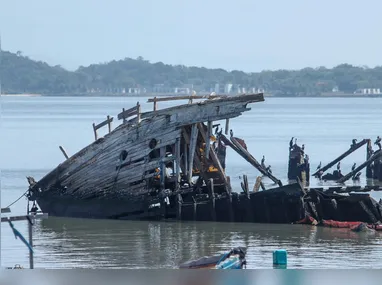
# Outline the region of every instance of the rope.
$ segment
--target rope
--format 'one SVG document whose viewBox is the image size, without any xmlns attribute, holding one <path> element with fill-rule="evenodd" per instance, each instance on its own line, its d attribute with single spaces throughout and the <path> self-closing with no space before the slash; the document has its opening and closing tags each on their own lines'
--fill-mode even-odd
<svg viewBox="0 0 382 285">
<path fill-rule="evenodd" d="M 26 196 L 26 195 L 29 190 L 28 190 L 24 193 L 16 200 L 8 206 L 5 208 L 9 208 L 17 202 L 24 196 Z"/>
</svg>

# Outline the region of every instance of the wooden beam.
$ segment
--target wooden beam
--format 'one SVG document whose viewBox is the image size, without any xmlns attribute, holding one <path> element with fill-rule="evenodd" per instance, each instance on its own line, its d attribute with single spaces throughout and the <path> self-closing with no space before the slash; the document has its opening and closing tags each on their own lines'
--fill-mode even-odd
<svg viewBox="0 0 382 285">
<path fill-rule="evenodd" d="M 360 165 L 355 169 L 338 180 L 337 179 L 337 183 L 342 183 L 346 181 L 365 167 L 369 165 L 374 161 L 382 156 L 382 152 L 381 150 L 377 150 L 369 159 Z"/>
<path fill-rule="evenodd" d="M 125 123 L 126 119 L 132 116 L 137 115 L 137 106 L 135 106 L 126 110 L 123 108 L 121 113 L 119 113 L 117 117 L 120 121 L 122 118 Z"/>
<path fill-rule="evenodd" d="M 278 179 L 272 174 L 267 171 L 267 170 L 263 168 L 259 162 L 235 139 L 237 138 L 231 137 L 229 141 L 224 135 L 219 136 L 223 142 L 227 145 L 229 146 L 240 155 L 247 161 L 252 165 L 261 173 L 269 178 L 280 186 L 282 186 L 282 182 Z"/>
<path fill-rule="evenodd" d="M 193 166 L 193 162 L 196 148 L 198 133 L 198 129 L 196 125 L 197 124 L 193 124 L 191 130 L 190 142 L 189 151 L 188 171 L 188 181 L 191 186 L 192 180 Z"/>
<path fill-rule="evenodd" d="M 157 97 L 154 97 L 153 100 L 153 111 L 156 111 L 157 109 Z"/>
<path fill-rule="evenodd" d="M 1 208 L 1 213 L 10 213 L 11 212 L 10 208 Z"/>
<path fill-rule="evenodd" d="M 29 240 L 29 244 L 33 249 L 33 234 L 32 223 L 28 221 L 28 232 Z M 29 259 L 30 269 L 34 269 L 34 264 L 33 251 L 31 250 L 29 250 Z"/>
<path fill-rule="evenodd" d="M 247 175 L 243 175 L 243 181 L 244 189 L 245 189 L 244 191 L 246 195 L 246 196 L 249 200 L 250 196 L 249 191 L 249 187 Z"/>
<path fill-rule="evenodd" d="M 112 125 L 111 124 L 113 120 L 113 118 L 110 118 L 109 114 L 107 117 L 108 129 L 109 134 L 111 131 L 111 127 Z"/>
<path fill-rule="evenodd" d="M 216 154 L 213 148 L 212 147 L 210 151 L 211 153 L 211 157 L 214 163 L 218 170 L 218 172 L 221 177 L 225 183 L 227 187 L 226 186 L 227 194 L 232 186 L 228 183 L 228 181 L 224 171 Z M 206 136 L 207 136 L 203 126 L 201 123 L 199 123 L 197 124 L 200 132 L 204 140 L 208 139 L 207 138 Z"/>
<path fill-rule="evenodd" d="M 210 121 L 208 121 L 207 126 L 207 136 L 206 140 L 205 157 L 207 159 L 209 159 L 210 145 L 211 147 L 210 142 L 210 138 L 212 135 L 212 122 Z"/>
<path fill-rule="evenodd" d="M 202 170 L 202 165 L 200 160 L 198 156 L 196 156 L 194 157 L 194 161 L 196 165 L 196 167 L 200 170 L 200 174 L 206 182 L 207 180 L 208 182 L 208 178 Z M 186 143 L 186 145 L 188 144 L 189 146 L 190 142 L 190 138 L 185 128 L 184 127 L 182 133 Z M 187 154 L 188 150 L 189 149 L 185 149 L 185 153 Z M 190 172 L 186 172 L 188 178 L 188 173 Z M 187 159 L 187 164 L 185 165 L 188 165 L 188 161 Z M 187 167 L 188 169 L 188 166 Z"/>
<path fill-rule="evenodd" d="M 164 146 L 160 148 L 160 159 L 161 157 L 160 168 L 161 172 L 160 179 L 160 186 L 162 190 L 165 188 L 165 184 L 166 172 L 166 165 L 164 160 L 166 157 L 165 158 L 166 152 L 166 146 Z"/>
<path fill-rule="evenodd" d="M 141 107 L 138 101 L 137 104 L 137 123 L 140 123 L 141 121 Z"/>
<path fill-rule="evenodd" d="M 181 139 L 179 138 L 177 138 L 175 145 L 175 149 L 176 163 L 176 167 L 175 171 L 176 177 L 176 191 L 179 190 L 180 186 L 180 154 L 181 156 L 180 145 Z"/>
<path fill-rule="evenodd" d="M 184 175 L 188 175 L 188 146 L 189 140 L 188 136 L 186 139 L 185 135 L 187 135 L 186 131 L 184 128 L 182 132 L 184 135 L 184 150 L 183 154 L 184 162 Z"/>
<path fill-rule="evenodd" d="M 225 128 L 225 135 L 228 135 L 229 129 L 229 118 L 226 119 Z"/>
<path fill-rule="evenodd" d="M 229 96 L 225 95 L 187 95 L 185 96 L 178 96 L 164 97 L 158 98 L 156 97 L 148 99 L 147 103 L 156 102 L 170 101 L 179 100 L 183 100 L 202 99 L 208 99 L 221 98 L 225 98 Z"/>
<path fill-rule="evenodd" d="M 99 124 L 94 126 L 94 127 L 96 130 L 111 123 L 113 121 L 113 117 L 107 116 L 107 119 L 104 121 L 100 123 Z"/>
<path fill-rule="evenodd" d="M 353 146 L 352 146 L 345 152 L 331 162 L 326 165 L 312 174 L 312 176 L 316 176 L 320 171 L 324 172 L 329 169 L 340 161 L 344 158 L 352 153 L 364 145 L 368 143 L 368 141 L 367 139 L 363 139 L 363 140 Z"/>
<path fill-rule="evenodd" d="M 95 123 L 93 123 L 93 129 L 96 142 L 98 138 L 97 131 Z"/>
<path fill-rule="evenodd" d="M 97 130 L 102 127 L 106 125 L 109 125 L 109 134 L 111 130 L 111 122 L 113 121 L 113 117 L 107 116 L 107 119 L 99 124 L 97 126 L 94 122 L 93 124 L 93 128 L 95 139 L 96 141 L 98 138 Z"/>
<path fill-rule="evenodd" d="M 46 219 L 48 218 L 48 214 L 46 213 L 42 214 L 30 215 L 17 216 L 5 217 L 1 217 L 1 222 L 8 222 L 9 219 L 11 222 L 16 221 L 21 221 L 28 220 L 27 216 L 28 217 L 32 220 L 41 219 Z"/>
<path fill-rule="evenodd" d="M 221 98 L 217 98 L 213 100 L 207 100 L 190 105 L 186 104 L 179 105 L 155 111 L 151 111 L 142 113 L 142 118 L 149 118 L 157 116 L 168 115 L 175 114 L 181 112 L 198 112 L 202 106 L 207 109 L 212 110 L 212 114 L 216 113 L 217 107 L 219 106 L 221 111 L 222 107 L 230 106 L 229 112 L 221 114 L 221 116 L 214 115 L 215 117 L 219 117 L 220 119 L 210 119 L 214 121 L 222 120 L 224 116 L 224 120 L 228 117 L 236 117 L 240 115 L 239 113 L 250 110 L 252 108 L 247 108 L 246 105 L 251 103 L 262 102 L 264 101 L 264 97 L 262 93 L 259 94 L 240 95 Z M 205 121 L 209 119 L 207 118 L 199 121 Z M 196 96 L 189 96 L 192 98 L 196 98 Z M 158 100 L 164 98 L 157 98 L 157 102 Z M 207 115 L 211 117 L 211 114 Z"/>
<path fill-rule="evenodd" d="M 209 181 L 210 195 L 211 211 L 211 215 L 212 221 L 216 221 L 216 217 L 215 202 L 214 182 L 213 178 L 210 178 Z"/>
<path fill-rule="evenodd" d="M 67 160 L 69 157 L 66 152 L 64 148 L 61 146 L 59 146 L 59 148 Z"/>
</svg>

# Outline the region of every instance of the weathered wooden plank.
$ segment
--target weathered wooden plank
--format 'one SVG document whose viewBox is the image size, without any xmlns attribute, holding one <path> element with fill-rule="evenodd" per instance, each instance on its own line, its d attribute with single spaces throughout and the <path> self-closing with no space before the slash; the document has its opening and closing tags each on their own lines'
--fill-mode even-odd
<svg viewBox="0 0 382 285">
<path fill-rule="evenodd" d="M 175 155 L 174 157 L 159 158 L 149 162 L 143 161 L 121 168 L 117 177 L 117 172 L 114 172 L 114 175 L 111 175 L 113 172 L 109 170 L 103 170 L 99 168 L 98 171 L 93 169 L 92 173 L 87 175 L 85 174 L 80 177 L 74 179 L 70 179 L 66 180 L 65 186 L 70 187 L 72 181 L 78 187 L 85 189 L 92 187 L 93 189 L 102 188 L 106 188 L 113 184 L 115 179 L 117 178 L 118 183 L 132 183 L 143 179 L 148 177 L 143 174 L 147 171 L 154 170 L 160 167 L 162 161 L 165 163 L 169 161 L 173 161 L 175 159 Z M 77 191 L 81 192 L 83 190 L 79 189 Z"/>
<path fill-rule="evenodd" d="M 211 115 L 220 113 L 224 115 L 225 113 L 230 114 L 228 113 L 242 112 L 238 110 L 244 110 L 246 109 L 245 105 L 252 103 L 264 101 L 263 94 L 252 94 L 250 95 L 245 95 L 233 96 L 219 99 L 209 100 L 192 104 L 187 104 L 171 107 L 153 112 L 148 112 L 142 113 L 142 118 L 148 118 L 156 116 L 164 115 L 183 114 L 188 114 L 192 116 L 198 116 L 199 122 L 205 121 L 209 120 L 208 115 Z M 202 111 L 204 118 L 200 120 L 199 112 Z"/>
<path fill-rule="evenodd" d="M 210 197 L 211 209 L 211 213 L 212 221 L 216 221 L 216 217 L 215 200 L 214 182 L 213 178 L 210 178 L 209 181 Z"/>
<path fill-rule="evenodd" d="M 94 157 L 97 151 L 99 151 L 104 148 L 109 147 L 113 144 L 111 141 L 117 141 L 123 138 L 120 138 L 121 133 L 134 137 L 136 137 L 135 131 L 137 127 L 120 126 L 108 135 L 104 136 L 105 140 L 100 141 L 96 142 L 89 146 L 83 149 L 76 154 L 70 159 L 61 164 L 59 168 L 47 174 L 42 180 L 49 181 L 49 178 L 53 178 L 52 183 L 57 175 L 60 171 L 65 170 L 65 172 L 70 172 L 74 169 L 79 166 L 80 162 L 86 163 Z M 140 129 L 145 129 L 148 131 L 151 129 L 158 128 L 165 123 L 165 118 L 157 118 L 155 121 L 147 123 L 147 127 L 145 124 L 141 125 Z M 36 187 L 40 187 L 37 184 Z M 141 135 L 144 136 L 144 134 Z"/>
<path fill-rule="evenodd" d="M 107 116 L 107 119 L 106 120 L 102 122 L 97 125 L 94 126 L 94 129 L 97 130 L 107 125 L 113 121 L 113 117 Z"/>
<path fill-rule="evenodd" d="M 92 126 L 93 126 L 93 130 L 95 139 L 96 142 L 98 139 L 97 129 L 95 123 L 93 123 Z"/>
<path fill-rule="evenodd" d="M 382 152 L 381 150 L 377 150 L 369 159 L 360 165 L 355 169 L 338 180 L 337 181 L 338 183 L 342 183 L 346 181 L 365 167 L 371 164 L 375 160 L 380 158 L 382 154 Z"/>
<path fill-rule="evenodd" d="M 115 168 L 117 159 L 121 151 L 125 149 L 124 144 L 135 145 L 139 146 L 140 138 L 158 132 L 163 132 L 163 127 L 168 128 L 173 128 L 190 120 L 195 122 L 198 119 L 193 116 L 205 119 L 218 118 L 226 116 L 231 117 L 239 116 L 243 111 L 250 110 L 245 106 L 254 100 L 263 101 L 262 94 L 254 96 L 250 95 L 233 97 L 226 100 L 216 99 L 190 105 L 186 104 L 187 108 L 174 107 L 173 114 L 170 108 L 160 114 L 161 111 L 152 112 L 149 117 L 151 118 L 155 115 L 155 119 L 149 120 L 143 120 L 137 119 L 139 125 L 130 126 L 125 124 L 118 127 L 102 138 L 81 150 L 61 164 L 55 169 L 49 173 L 33 187 L 39 188 L 41 186 L 46 189 L 57 182 L 61 182 L 66 178 L 76 186 L 75 173 L 81 171 L 78 175 L 81 181 L 85 179 L 81 177 L 90 173 L 88 189 L 96 185 L 98 179 L 105 179 L 113 182 L 114 171 L 112 172 L 106 168 L 111 167 Z M 137 150 L 135 156 L 141 156 Z M 108 177 L 101 177 L 102 173 Z M 170 111 L 170 117 L 166 117 Z M 136 173 L 130 174 L 135 177 Z M 102 189 L 102 184 L 98 186 Z M 179 118 L 183 120 L 178 121 Z"/>
<path fill-rule="evenodd" d="M 192 180 L 192 173 L 194 168 L 193 165 L 194 158 L 197 141 L 198 133 L 198 129 L 196 125 L 192 125 L 190 138 L 189 155 L 188 170 L 189 168 L 188 177 L 188 182 L 191 186 Z"/>
<path fill-rule="evenodd" d="M 81 162 L 85 163 L 93 157 L 95 156 L 96 152 L 106 147 L 111 147 L 112 143 L 109 142 L 112 140 L 118 140 L 121 133 L 129 133 L 129 136 L 133 137 L 137 137 L 137 134 L 135 134 L 137 126 L 130 127 L 132 126 L 121 125 L 110 133 L 104 137 L 104 140 L 98 141 L 81 150 L 74 155 L 70 159 L 59 165 L 59 168 L 56 169 L 47 174 L 42 180 L 46 183 L 51 179 L 52 183 L 57 175 L 62 171 L 69 172 L 78 167 Z M 163 125 L 166 120 L 166 118 L 157 117 L 154 121 L 144 122 L 140 125 L 139 129 L 147 130 L 160 127 L 160 125 Z M 234 107 L 234 112 L 232 115 L 236 116 L 240 115 Z M 39 187 L 39 183 L 34 187 Z M 246 97 L 248 100 L 251 98 Z M 235 102 L 234 105 L 238 106 Z M 241 106 L 241 110 L 244 108 Z M 174 124 L 178 124 L 175 121 Z"/>
<path fill-rule="evenodd" d="M 229 120 L 227 117 L 225 124 L 225 135 L 228 135 L 229 131 Z"/>
<path fill-rule="evenodd" d="M 175 153 L 176 161 L 175 159 L 176 167 L 175 171 L 176 177 L 176 185 L 175 189 L 176 191 L 179 190 L 180 184 L 180 170 L 181 158 L 180 160 L 181 153 L 180 148 L 181 150 L 181 139 L 179 138 L 176 139 L 175 148 Z"/>
<path fill-rule="evenodd" d="M 142 113 L 142 119 L 146 119 L 161 116 L 167 116 L 171 121 L 180 126 L 189 125 L 194 123 L 203 122 L 209 120 L 213 121 L 217 121 L 228 118 L 233 118 L 241 115 L 243 112 L 251 110 L 251 109 L 242 104 L 235 104 L 231 105 L 225 104 L 222 106 L 212 106 L 209 109 L 198 105 L 190 104 L 190 106 L 194 106 L 193 110 L 187 110 L 186 108 L 179 110 L 168 111 L 168 109 L 159 110 L 154 112 Z"/>
<path fill-rule="evenodd" d="M 137 103 L 137 123 L 139 124 L 141 121 L 141 107 L 139 103 Z"/>
<path fill-rule="evenodd" d="M 160 150 L 160 172 L 161 170 L 160 179 L 160 186 L 162 190 L 163 190 L 165 186 L 165 182 L 166 172 L 167 171 L 166 168 L 164 161 L 166 153 L 166 149 L 165 147 L 161 147 Z"/>
<path fill-rule="evenodd" d="M 185 96 L 178 96 L 164 97 L 156 98 L 158 97 L 150 98 L 149 98 L 147 102 L 149 103 L 154 102 L 172 101 L 177 100 L 181 100 L 200 99 L 208 99 L 221 98 L 225 98 L 229 96 L 225 95 L 187 95 Z"/>
<path fill-rule="evenodd" d="M 128 118 L 132 116 L 134 116 L 138 114 L 138 111 L 137 106 L 133 106 L 135 107 L 132 107 L 126 110 L 123 107 L 121 114 L 120 112 L 117 116 L 118 120 L 119 120 L 123 119 L 124 121 Z"/>
<path fill-rule="evenodd" d="M 184 147 L 183 155 L 184 161 L 184 174 L 187 175 L 189 170 L 188 169 L 188 147 L 189 139 L 187 142 L 186 138 L 183 139 L 185 140 Z M 183 134 L 187 131 L 183 130 L 182 131 Z M 186 134 L 187 136 L 187 133 Z"/>
<path fill-rule="evenodd" d="M 209 151 L 211 152 L 211 157 L 214 163 L 218 170 L 218 172 L 224 182 L 225 182 L 226 186 L 227 194 L 230 189 L 231 189 L 231 185 L 228 183 L 227 178 L 224 171 L 216 154 L 213 148 Z M 204 129 L 204 126 L 200 123 L 197 124 L 197 125 L 200 132 L 204 140 L 206 140 L 206 133 Z"/>
<path fill-rule="evenodd" d="M 210 121 L 208 121 L 207 126 L 207 136 L 206 140 L 205 144 L 206 142 L 205 157 L 207 159 L 209 159 L 209 155 L 211 144 L 212 129 L 212 122 Z"/>
<path fill-rule="evenodd" d="M 10 208 L 6 207 L 8 208 L 1 208 L 1 213 L 10 213 L 11 212 Z"/>
<path fill-rule="evenodd" d="M 59 146 L 59 148 L 67 160 L 69 157 L 66 152 L 64 148 L 61 146 Z"/>
<path fill-rule="evenodd" d="M 252 165 L 261 173 L 269 178 L 280 186 L 282 186 L 282 182 L 273 175 L 266 170 L 261 165 L 236 139 L 237 138 L 231 137 L 229 141 L 224 135 L 221 135 L 221 140 L 222 138 L 223 142 L 231 146 L 231 148 L 237 152 L 239 154 L 247 161 Z"/>
<path fill-rule="evenodd" d="M 30 215 L 17 216 L 3 217 L 1 217 L 1 222 L 6 222 L 10 221 L 12 222 L 17 221 L 21 221 L 28 220 L 28 216 L 31 220 L 35 220 L 44 219 L 48 218 L 48 214 L 46 213 L 42 214 Z"/>
<path fill-rule="evenodd" d="M 126 161 L 134 160 L 140 157 L 145 157 L 152 151 L 149 147 L 149 143 L 151 139 L 150 136 L 148 139 L 144 138 L 139 142 L 129 142 L 129 144 L 124 147 L 123 140 L 119 140 L 119 145 L 113 145 L 113 148 L 108 148 L 104 151 L 99 153 L 94 157 L 90 160 L 89 160 L 80 167 L 77 168 L 70 172 L 66 172 L 67 176 L 71 174 L 78 175 L 76 176 L 82 175 L 81 170 L 88 167 L 92 164 L 97 163 L 98 167 L 105 167 L 105 164 L 113 165 L 114 168 L 117 164 L 118 159 L 122 150 L 127 150 L 128 154 L 125 160 Z M 159 141 L 155 149 L 157 149 L 163 146 L 173 144 L 176 142 L 176 138 L 180 136 L 180 130 L 165 130 L 167 131 L 161 135 L 164 137 L 157 137 Z M 106 159 L 110 162 L 101 162 Z"/>
<path fill-rule="evenodd" d="M 329 169 L 340 161 L 344 158 L 352 153 L 364 145 L 368 143 L 368 141 L 367 139 L 363 139 L 363 140 L 351 147 L 346 151 L 338 157 L 323 167 L 312 174 L 312 176 L 316 176 L 320 171 L 324 172 Z"/>
<path fill-rule="evenodd" d="M 182 130 L 182 134 L 185 140 L 188 145 L 190 144 L 190 138 L 186 129 L 184 127 Z M 201 162 L 198 156 L 194 156 L 194 161 L 196 165 L 197 168 L 200 169 L 202 168 Z M 187 153 L 188 149 L 185 149 L 185 153 Z M 189 168 L 187 173 L 189 173 L 189 171 L 193 171 L 191 170 Z M 188 161 L 189 163 L 189 158 Z"/>
</svg>

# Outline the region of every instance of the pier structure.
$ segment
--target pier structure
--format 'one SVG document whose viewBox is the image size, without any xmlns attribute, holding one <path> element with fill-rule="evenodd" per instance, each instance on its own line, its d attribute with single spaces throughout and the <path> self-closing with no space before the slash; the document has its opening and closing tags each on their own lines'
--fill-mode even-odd
<svg viewBox="0 0 382 285">
<path fill-rule="evenodd" d="M 23 242 L 29 247 L 29 269 L 34 269 L 34 262 L 33 239 L 33 226 L 35 225 L 35 221 L 41 219 L 48 219 L 48 213 L 41 213 L 38 211 L 30 213 L 29 208 L 28 204 L 28 215 L 10 216 L 5 217 L 2 215 L 1 220 L 2 223 L 8 222 L 15 235 L 15 237 L 19 238 Z M 25 240 L 18 230 L 14 228 L 13 223 L 17 221 L 28 221 L 28 241 Z M 1 208 L 1 214 L 7 214 L 11 213 L 11 209 L 8 207 L 4 208 Z M 21 267 L 15 265 L 14 269 L 20 269 Z M 11 267 L 6 269 L 12 269 Z"/>
<path fill-rule="evenodd" d="M 361 174 L 362 169 L 366 168 L 366 178 L 370 179 L 374 179 L 382 181 L 382 168 L 381 170 L 382 151 L 379 149 L 375 151 L 372 148 L 370 139 L 364 139 L 357 143 L 355 139 L 353 139 L 352 143 L 346 151 L 330 162 L 322 167 L 319 167 L 311 176 L 325 180 L 333 180 L 339 183 L 343 183 L 352 178 L 354 180 L 358 180 Z M 361 164 L 353 169 L 348 173 L 343 176 L 340 166 L 340 162 L 345 158 L 360 148 L 365 145 L 367 145 L 366 152 L 366 161 Z M 337 164 L 337 169 L 330 173 L 324 174 L 327 170 Z"/>
<path fill-rule="evenodd" d="M 288 173 L 288 178 L 291 182 L 299 180 L 305 185 L 309 185 L 310 179 L 310 167 L 309 156 L 305 152 L 304 146 L 299 146 L 292 138 L 289 144 L 289 150 Z"/>
</svg>

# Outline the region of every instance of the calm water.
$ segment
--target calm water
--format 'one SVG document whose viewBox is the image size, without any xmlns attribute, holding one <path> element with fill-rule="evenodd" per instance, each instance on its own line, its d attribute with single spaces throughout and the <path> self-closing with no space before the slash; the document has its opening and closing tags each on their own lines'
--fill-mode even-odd
<svg viewBox="0 0 382 285">
<path fill-rule="evenodd" d="M 35 258 L 35 267 L 52 268 L 97 268 L 102 267 L 125 268 L 171 268 L 188 259 L 223 251 L 233 246 L 248 246 L 248 268 L 272 268 L 272 250 L 285 247 L 289 253 L 289 268 L 382 268 L 382 234 L 356 234 L 347 230 L 318 228 L 306 226 L 287 225 L 153 222 L 101 221 L 52 218 L 39 222 L 34 230 Z M 19 197 L 27 188 L 26 176 L 32 176 L 37 180 L 65 159 L 57 146 L 62 145 L 69 154 L 73 154 L 94 140 L 92 122 L 101 122 L 108 114 L 115 116 L 124 108 L 129 108 L 139 100 L 143 103 L 148 99 L 142 98 L 50 98 L 28 97 L 19 98 L 2 96 L 1 101 L 1 137 L 0 158 L 1 180 L 1 207 L 7 206 Z M 235 135 L 245 139 L 250 152 L 259 159 L 265 154 L 267 164 L 271 164 L 274 175 L 286 182 L 288 147 L 291 136 L 297 137 L 299 145 L 304 143 L 311 162 L 311 168 L 315 169 L 321 160 L 324 165 L 347 149 L 352 139 L 375 138 L 382 133 L 382 99 L 372 98 L 356 98 L 352 99 L 330 98 L 289 99 L 267 98 L 265 102 L 251 105 L 253 109 L 230 123 Z M 3 223 L 1 227 L 1 266 L 20 264 L 28 268 L 28 251 L 19 240 L 15 239 L 8 224 Z M 247 174 L 252 187 L 258 172 L 232 150 L 227 153 L 227 171 L 235 188 L 239 185 L 241 175 Z M 360 163 L 365 160 L 366 149 L 360 149 L 342 162 L 342 170 L 347 174 L 354 162 Z M 27 201 L 23 198 L 12 207 L 13 214 L 25 214 Z M 27 237 L 27 222 L 16 222 L 15 227 Z M 381 199 L 382 193 L 371 193 L 374 198 Z M 143 110 L 152 109 L 152 104 L 145 104 Z M 158 107 L 165 107 L 171 103 L 160 103 Z M 317 181 L 312 180 L 311 184 L 318 185 Z M 360 183 L 369 183 L 363 178 Z"/>
</svg>

